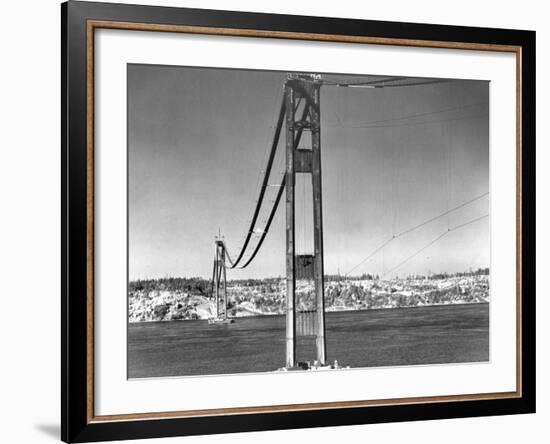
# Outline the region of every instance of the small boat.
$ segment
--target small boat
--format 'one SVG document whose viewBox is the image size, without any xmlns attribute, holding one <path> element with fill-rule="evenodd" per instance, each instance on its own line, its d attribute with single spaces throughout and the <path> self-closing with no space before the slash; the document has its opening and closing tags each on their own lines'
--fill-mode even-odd
<svg viewBox="0 0 550 444">
<path fill-rule="evenodd" d="M 217 324 L 215 325 L 224 324 L 229 324 L 234 323 L 234 319 L 225 317 L 216 317 L 208 319 L 208 324 Z"/>
</svg>

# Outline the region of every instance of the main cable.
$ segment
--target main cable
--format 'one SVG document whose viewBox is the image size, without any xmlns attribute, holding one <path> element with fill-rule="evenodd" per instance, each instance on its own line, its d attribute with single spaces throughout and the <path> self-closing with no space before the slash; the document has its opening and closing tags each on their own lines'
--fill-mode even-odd
<svg viewBox="0 0 550 444">
<path fill-rule="evenodd" d="M 253 215 L 245 240 L 237 257 L 233 262 L 229 257 L 231 265 L 227 268 L 236 268 L 244 254 L 250 241 L 263 201 L 267 187 L 275 155 L 279 142 L 280 135 L 285 115 L 286 105 L 285 98 L 283 97 L 273 139 L 271 150 L 265 172 L 255 209 Z"/>
<path fill-rule="evenodd" d="M 252 253 L 244 265 L 238 265 L 244 254 L 254 230 L 254 228 L 264 195 L 268 184 L 269 174 L 266 168 L 266 174 L 258 202 L 258 204 L 244 244 L 238 257 L 234 262 L 228 255 L 228 261 L 230 265 L 226 268 L 235 269 L 242 269 L 247 267 L 257 255 L 266 237 L 281 199 L 286 182 L 286 174 L 283 175 L 276 198 L 271 209 L 268 219 L 264 228 L 261 232 L 261 236 Z M 299 144 L 303 133 L 304 127 L 300 126 L 297 131 L 293 146 L 294 150 Z M 306 100 L 302 113 L 301 121 L 305 120 L 309 112 L 310 102 Z M 268 166 L 270 172 L 278 143 L 274 144 L 274 148 L 271 153 Z M 278 122 L 283 119 L 286 112 L 286 107 L 282 107 Z M 277 143 L 282 128 L 278 126 L 276 135 Z M 285 103 L 283 98 L 283 104 Z"/>
</svg>

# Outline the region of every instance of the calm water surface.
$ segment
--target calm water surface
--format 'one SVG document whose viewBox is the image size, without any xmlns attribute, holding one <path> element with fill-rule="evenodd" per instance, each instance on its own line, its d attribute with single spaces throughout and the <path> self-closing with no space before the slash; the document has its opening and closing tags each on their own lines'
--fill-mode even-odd
<svg viewBox="0 0 550 444">
<path fill-rule="evenodd" d="M 330 312 L 326 314 L 327 357 L 331 362 L 336 359 L 343 366 L 359 367 L 470 362 L 489 361 L 489 304 L 455 305 L 346 312 Z M 259 316 L 246 318 L 238 318 L 235 323 L 226 325 L 210 325 L 205 321 L 184 321 L 137 323 L 129 324 L 128 365 L 128 376 L 132 378 L 216 374 L 272 371 L 285 365 L 285 316 Z M 300 338 L 297 347 L 298 360 L 313 360 L 315 355 L 314 338 Z"/>
</svg>

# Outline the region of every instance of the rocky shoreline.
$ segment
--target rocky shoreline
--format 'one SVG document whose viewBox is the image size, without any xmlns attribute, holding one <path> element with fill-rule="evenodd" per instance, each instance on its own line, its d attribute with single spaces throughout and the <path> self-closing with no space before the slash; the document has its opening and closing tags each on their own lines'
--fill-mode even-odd
<svg viewBox="0 0 550 444">
<path fill-rule="evenodd" d="M 440 279 L 395 279 L 386 281 L 377 279 L 327 280 L 325 288 L 325 311 L 346 311 L 473 303 L 489 303 L 489 274 L 466 276 L 453 276 Z M 154 283 L 146 285 L 131 284 L 129 292 L 129 322 L 147 322 L 209 319 L 215 315 L 215 301 L 211 294 L 202 287 L 192 288 L 175 288 L 162 284 L 156 285 Z M 235 317 L 284 314 L 285 283 L 284 279 L 271 279 L 264 281 L 255 281 L 248 285 L 241 282 L 228 282 L 228 316 Z M 312 283 L 308 282 L 297 282 L 297 306 L 299 310 L 311 309 L 314 300 Z"/>
</svg>

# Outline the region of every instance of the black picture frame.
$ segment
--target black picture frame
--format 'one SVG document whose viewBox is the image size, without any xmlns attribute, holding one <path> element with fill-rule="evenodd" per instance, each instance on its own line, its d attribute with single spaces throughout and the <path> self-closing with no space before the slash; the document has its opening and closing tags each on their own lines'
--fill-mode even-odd
<svg viewBox="0 0 550 444">
<path fill-rule="evenodd" d="M 300 428 L 529 413 L 535 412 L 535 104 L 535 32 L 530 31 L 314 17 L 115 4 L 70 1 L 61 5 L 61 95 L 62 113 L 61 130 L 62 142 L 61 171 L 62 204 L 61 345 L 62 354 L 61 369 L 61 439 L 66 442 L 82 442 Z M 510 45 L 520 48 L 521 106 L 520 166 L 521 186 L 517 198 L 521 209 L 520 256 L 517 261 L 522 273 L 517 289 L 522 294 L 519 320 L 521 392 L 519 396 L 494 399 L 449 400 L 381 405 L 264 412 L 243 412 L 227 415 L 207 415 L 188 417 L 152 417 L 147 419 L 97 420 L 90 415 L 89 376 L 93 369 L 88 358 L 90 337 L 93 333 L 88 296 L 90 283 L 89 260 L 89 192 L 87 147 L 91 137 L 88 131 L 87 80 L 89 74 L 87 44 L 89 20 L 168 25 L 175 25 L 340 36 L 367 36 L 371 38 L 450 43 L 456 42 L 486 45 Z"/>
</svg>

